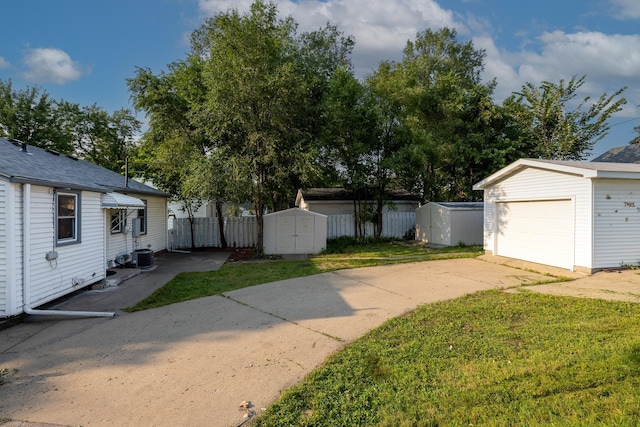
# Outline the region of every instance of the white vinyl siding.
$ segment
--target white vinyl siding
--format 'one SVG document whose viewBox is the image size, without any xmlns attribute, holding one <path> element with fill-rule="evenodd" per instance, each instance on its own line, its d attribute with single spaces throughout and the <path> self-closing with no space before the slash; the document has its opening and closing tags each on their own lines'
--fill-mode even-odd
<svg viewBox="0 0 640 427">
<path fill-rule="evenodd" d="M 105 275 L 104 258 L 104 249 L 105 245 L 104 234 L 105 226 L 100 193 L 88 192 L 79 193 L 82 199 L 80 216 L 82 235 L 82 242 L 75 245 L 55 246 L 56 237 L 54 224 L 55 214 L 55 197 L 51 188 L 36 186 L 31 186 L 29 250 L 30 256 L 29 262 L 30 270 L 29 297 L 32 308 L 103 279 Z M 50 262 L 45 259 L 46 253 L 53 250 L 58 253 L 58 258 Z"/>
<path fill-rule="evenodd" d="M 9 231 L 7 221 L 7 210 L 8 206 L 7 195 L 7 190 L 10 184 L 0 180 L 0 316 L 6 316 L 8 311 L 8 304 L 10 299 L 8 294 L 9 290 L 8 283 L 12 281 L 12 277 L 8 277 L 9 273 L 7 257 L 8 253 L 8 233 Z"/>
<path fill-rule="evenodd" d="M 594 268 L 619 267 L 623 265 L 640 265 L 640 181 L 608 179 L 610 180 L 595 180 L 594 188 Z"/>
<path fill-rule="evenodd" d="M 0 181 L 0 318 L 18 314 L 22 311 L 22 289 L 21 285 L 23 273 L 22 252 L 23 248 L 22 241 L 22 200 L 21 185 Z"/>
<path fill-rule="evenodd" d="M 167 199 L 163 197 L 154 197 L 146 196 L 141 196 L 147 202 L 146 234 L 141 235 L 138 239 L 138 249 L 150 249 L 156 252 L 168 249 L 167 248 Z"/>
<path fill-rule="evenodd" d="M 167 222 L 167 209 L 166 198 L 132 194 L 132 196 L 146 200 L 147 206 L 146 233 L 134 238 L 130 230 L 124 233 L 116 234 L 107 233 L 107 246 L 105 264 L 107 266 L 110 260 L 115 260 L 117 255 L 125 254 L 129 254 L 136 249 L 151 249 L 155 252 L 166 250 Z M 127 212 L 127 228 L 131 228 L 132 219 L 137 217 L 138 213 L 138 208 L 122 210 Z M 105 217 L 105 222 L 109 219 L 114 210 L 106 210 Z"/>
<path fill-rule="evenodd" d="M 592 244 L 591 233 L 592 227 L 591 214 L 591 181 L 571 174 L 543 170 L 535 168 L 526 168 L 490 186 L 485 189 L 485 207 L 484 248 L 496 254 L 496 247 L 497 241 L 495 233 L 500 227 L 500 222 L 508 220 L 508 217 L 496 216 L 496 202 L 506 202 L 556 200 L 573 200 L 574 216 L 573 245 L 574 261 L 576 266 L 590 267 L 592 262 L 592 255 L 591 250 Z M 542 223 L 532 223 L 530 227 L 537 227 L 543 235 L 546 225 Z M 526 245 L 527 241 L 520 244 Z"/>
</svg>

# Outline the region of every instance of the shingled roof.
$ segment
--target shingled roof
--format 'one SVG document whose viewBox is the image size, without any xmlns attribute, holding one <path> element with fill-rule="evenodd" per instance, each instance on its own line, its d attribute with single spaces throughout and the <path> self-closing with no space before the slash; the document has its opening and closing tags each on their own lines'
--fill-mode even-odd
<svg viewBox="0 0 640 427">
<path fill-rule="evenodd" d="M 53 151 L 27 145 L 19 141 L 0 138 L 0 178 L 13 182 L 34 184 L 59 188 L 67 188 L 75 190 L 85 190 L 106 193 L 110 192 L 131 193 L 169 197 L 166 193 L 131 179 L 125 180 L 124 176 L 118 173 L 80 159 Z"/>
<path fill-rule="evenodd" d="M 346 200 L 351 201 L 356 196 L 364 200 L 367 196 L 364 192 L 356 195 L 352 192 L 343 188 L 310 188 L 306 190 L 299 190 L 299 196 L 301 193 L 306 201 L 331 200 Z M 402 200 L 411 201 L 419 201 L 420 197 L 405 190 L 399 190 L 390 190 L 386 191 L 388 200 L 398 201 Z"/>
<path fill-rule="evenodd" d="M 640 144 L 632 144 L 625 146 L 612 148 L 603 154 L 596 158 L 591 161 L 595 162 L 602 162 L 625 163 L 640 163 Z"/>
</svg>

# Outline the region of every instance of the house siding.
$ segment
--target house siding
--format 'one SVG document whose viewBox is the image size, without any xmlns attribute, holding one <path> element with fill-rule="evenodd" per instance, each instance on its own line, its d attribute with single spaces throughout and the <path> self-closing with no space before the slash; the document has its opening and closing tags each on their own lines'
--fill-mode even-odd
<svg viewBox="0 0 640 427">
<path fill-rule="evenodd" d="M 55 192 L 51 187 L 31 186 L 29 244 L 29 257 L 30 274 L 28 286 L 29 290 L 30 306 L 35 307 L 105 278 L 105 269 L 103 264 L 105 247 L 103 213 L 101 207 L 101 194 L 93 192 L 80 192 L 80 243 L 56 247 L 55 226 Z M 48 262 L 45 257 L 48 251 L 57 251 L 58 259 Z"/>
<path fill-rule="evenodd" d="M 594 180 L 594 265 L 594 269 L 617 267 L 624 265 L 640 265 L 640 181 L 634 181 L 606 179 Z"/>
<path fill-rule="evenodd" d="M 134 238 L 130 232 L 124 233 L 111 234 L 109 225 L 110 223 L 110 215 L 115 211 L 110 209 L 104 211 L 105 216 L 107 247 L 106 253 L 105 266 L 109 266 L 111 260 L 115 260 L 116 256 L 124 254 L 129 254 L 136 249 L 151 249 L 155 252 L 161 251 L 167 249 L 166 241 L 167 231 L 167 209 L 166 198 L 160 197 L 154 197 L 131 194 L 133 196 L 145 200 L 147 204 L 147 229 L 146 233 Z M 137 209 L 132 210 L 128 210 L 127 226 L 130 227 L 132 219 L 137 217 Z"/>
<path fill-rule="evenodd" d="M 484 244 L 485 249 L 494 252 L 496 223 L 501 220 L 495 217 L 496 202 L 536 200 L 548 200 L 569 198 L 574 200 L 574 262 L 576 266 L 591 268 L 592 262 L 591 248 L 592 244 L 592 223 L 590 214 L 592 205 L 591 192 L 591 181 L 571 174 L 542 170 L 535 168 L 526 168 L 490 186 L 485 189 Z M 532 226 L 544 226 L 544 224 L 532 224 Z"/>
<path fill-rule="evenodd" d="M 139 243 L 138 248 L 151 249 L 155 252 L 161 251 L 167 249 L 167 199 L 163 197 L 139 196 L 147 202 L 147 233 L 139 237 Z"/>
<path fill-rule="evenodd" d="M 0 315 L 6 315 L 8 311 L 8 306 L 10 299 L 8 294 L 9 290 L 8 282 L 12 279 L 9 275 L 7 257 L 8 252 L 7 247 L 8 235 L 9 229 L 7 223 L 7 209 L 9 208 L 7 198 L 7 189 L 10 185 L 6 182 L 0 181 Z"/>
<path fill-rule="evenodd" d="M 22 198 L 21 185 L 0 181 L 0 317 L 6 317 L 20 313 L 22 305 L 22 288 L 15 284 L 22 284 L 23 268 L 23 261 L 22 226 L 23 222 L 22 211 Z"/>
</svg>

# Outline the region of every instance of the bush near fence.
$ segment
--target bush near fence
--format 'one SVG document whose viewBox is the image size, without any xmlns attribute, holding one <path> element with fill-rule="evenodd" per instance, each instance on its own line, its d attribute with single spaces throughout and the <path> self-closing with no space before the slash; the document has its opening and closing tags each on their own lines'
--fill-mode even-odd
<svg viewBox="0 0 640 427">
<path fill-rule="evenodd" d="M 244 217 L 224 217 L 224 223 L 225 237 L 229 247 L 254 247 L 258 242 L 256 216 L 246 216 Z M 382 237 L 393 238 L 403 238 L 409 230 L 415 227 L 415 212 L 388 212 L 383 215 L 383 226 Z M 217 218 L 194 218 L 194 236 L 196 248 L 215 247 L 221 247 L 220 238 Z M 168 231 L 168 244 L 169 250 L 191 248 L 191 228 L 189 218 L 177 218 L 172 221 L 171 227 Z M 327 220 L 327 239 L 343 236 L 355 237 L 355 226 L 353 214 L 343 214 L 341 215 L 328 215 Z M 368 222 L 365 226 L 365 236 L 374 236 L 375 224 Z"/>
</svg>

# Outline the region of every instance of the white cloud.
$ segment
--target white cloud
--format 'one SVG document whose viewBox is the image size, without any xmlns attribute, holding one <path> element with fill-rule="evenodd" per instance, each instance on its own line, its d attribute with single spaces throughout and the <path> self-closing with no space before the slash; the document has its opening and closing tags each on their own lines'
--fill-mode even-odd
<svg viewBox="0 0 640 427">
<path fill-rule="evenodd" d="M 4 58 L 0 56 L 0 69 L 7 68 L 10 66 L 10 63 L 4 59 Z"/>
<path fill-rule="evenodd" d="M 640 18 L 640 2 L 637 0 L 611 0 L 611 2 L 614 6 L 616 10 L 615 12 L 615 16 L 621 19 L 633 19 Z"/>
<path fill-rule="evenodd" d="M 25 80 L 35 83 L 53 83 L 62 85 L 68 82 L 77 80 L 84 75 L 90 73 L 90 70 L 83 67 L 78 63 L 72 60 L 70 56 L 62 50 L 54 48 L 34 48 L 28 50 L 23 59 L 23 63 L 25 68 L 21 75 Z"/>
</svg>

